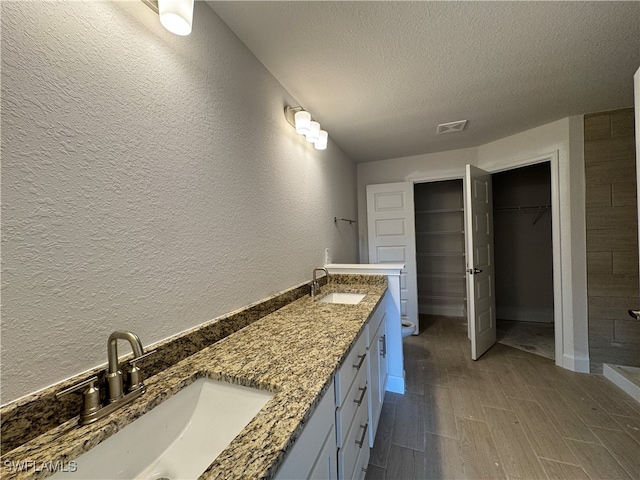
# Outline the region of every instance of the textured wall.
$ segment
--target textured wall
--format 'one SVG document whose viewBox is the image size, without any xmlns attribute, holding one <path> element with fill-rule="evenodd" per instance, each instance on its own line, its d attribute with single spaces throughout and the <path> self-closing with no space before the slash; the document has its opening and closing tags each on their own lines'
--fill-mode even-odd
<svg viewBox="0 0 640 480">
<path fill-rule="evenodd" d="M 589 316 L 589 340 L 592 371 L 602 372 L 602 362 L 640 367 L 640 322 L 628 316 L 627 309 L 638 307 L 638 254 L 634 109 L 629 109 L 586 115 L 584 126 L 586 178 L 588 286 Z"/>
<path fill-rule="evenodd" d="M 182 39 L 161 29 L 156 15 L 141 2 L 2 2 L 2 404 L 105 362 L 107 337 L 112 330 L 125 329 L 136 332 L 147 345 L 309 279 L 312 268 L 324 262 L 324 248 L 330 247 L 334 262 L 357 261 L 357 228 L 332 223 L 335 215 L 353 218 L 356 214 L 356 167 L 332 141 L 325 152 L 317 152 L 285 122 L 283 105 L 296 103 L 204 2 L 196 2 L 193 35 Z"/>
</svg>

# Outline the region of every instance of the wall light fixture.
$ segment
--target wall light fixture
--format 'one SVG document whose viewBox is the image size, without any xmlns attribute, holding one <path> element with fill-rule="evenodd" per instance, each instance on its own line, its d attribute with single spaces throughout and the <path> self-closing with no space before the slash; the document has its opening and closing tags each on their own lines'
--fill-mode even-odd
<svg viewBox="0 0 640 480">
<path fill-rule="evenodd" d="M 164 28 L 177 35 L 184 36 L 189 35 L 192 30 L 192 26 L 194 6 L 194 0 L 141 0 L 159 15 L 160 21 Z"/>
<path fill-rule="evenodd" d="M 297 107 L 293 107 L 285 106 L 285 117 L 289 124 L 290 124 L 295 128 L 297 133 L 305 136 L 308 143 L 313 143 L 316 150 L 324 150 L 327 148 L 328 140 L 328 133 L 322 129 L 319 123 L 312 120 L 311 114 L 299 106 Z"/>
</svg>

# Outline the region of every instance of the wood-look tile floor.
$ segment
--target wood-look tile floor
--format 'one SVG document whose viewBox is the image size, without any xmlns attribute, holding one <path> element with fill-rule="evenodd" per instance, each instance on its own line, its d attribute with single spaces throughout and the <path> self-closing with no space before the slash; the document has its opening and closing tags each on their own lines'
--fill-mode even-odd
<svg viewBox="0 0 640 480">
<path fill-rule="evenodd" d="M 470 349 L 464 319 L 451 317 L 421 317 L 427 324 L 421 334 L 404 340 L 404 354 L 407 391 L 405 395 L 387 393 L 367 472 L 366 479 L 507 479 L 640 479 L 640 404 L 600 375 L 578 374 L 556 367 L 552 360 L 498 343 L 476 362 L 470 360 Z"/>
</svg>

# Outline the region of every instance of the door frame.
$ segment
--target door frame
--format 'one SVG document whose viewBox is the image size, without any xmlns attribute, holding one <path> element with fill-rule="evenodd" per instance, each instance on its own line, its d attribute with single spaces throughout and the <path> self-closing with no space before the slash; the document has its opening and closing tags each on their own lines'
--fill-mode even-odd
<svg viewBox="0 0 640 480">
<path fill-rule="evenodd" d="M 568 368 L 564 363 L 564 332 L 563 317 L 562 268 L 563 246 L 561 242 L 560 191 L 560 175 L 559 154 L 557 150 L 549 153 L 523 159 L 518 159 L 511 162 L 502 163 L 498 166 L 485 165 L 479 167 L 492 174 L 546 162 L 550 163 L 551 177 L 551 206 L 552 228 L 553 262 L 554 320 L 555 364 L 564 368 Z M 463 180 L 463 193 L 465 190 L 465 177 L 464 172 L 462 175 L 448 176 L 437 175 L 432 177 L 422 177 L 409 180 L 414 183 L 424 183 L 449 180 Z M 466 236 L 469 232 L 465 232 L 465 252 L 466 250 Z M 465 220 L 467 212 L 465 207 Z M 467 317 L 469 312 L 467 307 Z"/>
</svg>

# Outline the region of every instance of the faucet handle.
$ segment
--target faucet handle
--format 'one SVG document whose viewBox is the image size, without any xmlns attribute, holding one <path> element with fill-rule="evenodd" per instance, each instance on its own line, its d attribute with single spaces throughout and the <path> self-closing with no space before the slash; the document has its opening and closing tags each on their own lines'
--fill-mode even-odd
<svg viewBox="0 0 640 480">
<path fill-rule="evenodd" d="M 81 419 L 86 416 L 98 411 L 101 407 L 99 387 L 95 384 L 99 381 L 97 376 L 93 376 L 81 382 L 56 393 L 56 398 L 59 398 L 68 394 L 80 391 L 86 387 L 85 391 L 82 391 L 83 397 L 83 410 L 81 415 Z"/>
<path fill-rule="evenodd" d="M 128 360 L 128 363 L 131 367 L 129 372 L 130 378 L 130 383 L 128 391 L 130 392 L 144 387 L 141 375 L 141 371 L 137 365 L 137 362 L 150 356 L 156 353 L 158 350 L 152 350 L 152 351 L 145 353 L 142 355 Z"/>
</svg>

